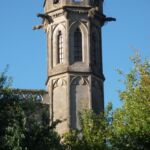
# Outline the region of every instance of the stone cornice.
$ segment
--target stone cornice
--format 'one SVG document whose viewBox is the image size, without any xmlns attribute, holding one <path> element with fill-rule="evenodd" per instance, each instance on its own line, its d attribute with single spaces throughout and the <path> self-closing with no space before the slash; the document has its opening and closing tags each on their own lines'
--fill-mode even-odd
<svg viewBox="0 0 150 150">
<path fill-rule="evenodd" d="M 91 71 L 90 73 L 90 71 L 88 72 L 72 71 L 63 70 L 65 71 L 61 72 L 60 72 L 53 74 L 48 75 L 48 77 L 45 83 L 47 85 L 48 82 L 51 77 L 60 76 L 58 75 L 67 74 L 75 74 L 73 75 L 77 74 L 88 75 L 92 75 L 97 76 L 95 77 L 102 79 L 100 80 L 105 81 L 105 78 L 103 74 L 97 74 Z"/>
<path fill-rule="evenodd" d="M 53 13 L 53 12 L 63 9 L 64 10 L 71 9 L 69 10 L 73 9 L 71 10 L 75 9 L 79 9 L 82 10 L 80 9 L 87 10 L 88 10 L 92 8 L 91 6 L 83 6 L 85 7 L 81 6 L 75 6 L 69 5 L 71 6 L 67 5 L 69 6 L 64 6 L 57 8 L 54 9 L 49 11 L 45 12 L 45 14 Z"/>
</svg>

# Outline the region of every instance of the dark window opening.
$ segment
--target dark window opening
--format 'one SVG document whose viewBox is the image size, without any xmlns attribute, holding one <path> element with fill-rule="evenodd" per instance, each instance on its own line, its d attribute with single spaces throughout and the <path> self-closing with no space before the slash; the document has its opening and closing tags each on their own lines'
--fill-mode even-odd
<svg viewBox="0 0 150 150">
<path fill-rule="evenodd" d="M 74 33 L 74 59 L 75 63 L 77 61 L 82 61 L 82 36 L 81 32 L 79 28 L 77 28 Z"/>
<path fill-rule="evenodd" d="M 63 37 L 61 31 L 59 31 L 57 37 L 57 58 L 58 58 L 57 62 L 58 64 L 63 63 L 64 59 L 63 45 Z"/>
</svg>

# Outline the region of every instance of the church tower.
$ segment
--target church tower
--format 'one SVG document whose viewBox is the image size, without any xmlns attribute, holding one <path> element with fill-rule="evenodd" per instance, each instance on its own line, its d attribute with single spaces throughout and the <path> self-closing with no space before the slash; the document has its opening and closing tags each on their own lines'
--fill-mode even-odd
<svg viewBox="0 0 150 150">
<path fill-rule="evenodd" d="M 46 83 L 48 91 L 50 98 L 50 116 L 53 121 L 58 119 L 63 120 L 57 127 L 57 131 L 61 134 L 67 132 L 71 128 L 80 128 L 78 114 L 86 109 L 91 109 L 98 113 L 104 109 L 104 97 L 103 84 L 104 80 L 102 59 L 101 28 L 103 26 L 105 17 L 103 14 L 103 0 L 45 0 L 44 5 L 44 14 L 39 14 L 38 16 L 43 18 L 43 27 L 47 35 L 47 58 L 48 68 L 47 66 L 48 75 Z"/>
</svg>

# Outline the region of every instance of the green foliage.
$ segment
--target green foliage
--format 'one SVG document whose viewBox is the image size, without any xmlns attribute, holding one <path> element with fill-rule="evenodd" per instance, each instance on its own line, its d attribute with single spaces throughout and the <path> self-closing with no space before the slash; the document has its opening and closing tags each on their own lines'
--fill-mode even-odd
<svg viewBox="0 0 150 150">
<path fill-rule="evenodd" d="M 1 89 L 5 89 L 9 88 L 12 82 L 12 78 L 7 76 L 6 73 L 7 75 L 8 68 L 8 64 L 2 73 L 0 73 L 0 91 Z"/>
<path fill-rule="evenodd" d="M 35 107 L 43 107 L 41 103 L 36 103 L 33 99 L 25 102 L 16 95 L 14 95 L 9 88 L 9 81 L 5 73 L 0 74 L 0 149 L 3 150 L 51 150 L 60 150 L 64 149 L 69 150 L 121 150 L 149 150 L 150 144 L 150 62 L 146 59 L 143 63 L 138 55 L 137 55 L 131 59 L 134 64 L 134 67 L 129 73 L 124 75 L 125 79 L 124 80 L 125 89 L 120 92 L 120 98 L 123 104 L 121 107 L 113 111 L 111 102 L 108 104 L 104 112 L 97 114 L 91 111 L 84 111 L 80 116 L 80 130 L 73 130 L 65 134 L 62 139 L 55 131 L 55 128 L 58 122 L 54 122 L 51 126 L 47 125 L 49 120 L 46 120 L 47 113 L 42 114 L 43 120 L 40 122 L 33 114 Z M 119 70 L 120 75 L 124 73 Z"/>
<path fill-rule="evenodd" d="M 76 130 L 69 132 L 71 133 L 66 134 L 64 142 L 67 149 L 72 150 L 80 149 L 93 150 L 104 150 L 108 149 L 113 150 L 149 150 L 150 144 L 150 62 L 146 59 L 143 64 L 138 54 L 131 59 L 134 64 L 134 68 L 130 72 L 123 77 L 125 77 L 124 82 L 125 88 L 120 94 L 120 98 L 123 103 L 122 107 L 121 107 L 116 110 L 112 111 L 112 105 L 109 103 L 104 113 L 99 115 L 95 114 L 92 112 L 84 112 L 81 116 L 81 130 Z M 120 75 L 124 73 L 119 70 Z"/>
<path fill-rule="evenodd" d="M 28 150 L 34 150 L 32 149 L 41 150 L 49 150 L 51 149 L 56 150 L 60 150 L 62 149 L 62 145 L 60 143 L 60 136 L 53 130 L 55 129 L 51 127 L 47 125 L 48 126 L 44 126 L 40 125 L 40 127 L 38 124 L 34 124 L 33 126 L 32 124 L 32 128 L 28 128 L 25 133 L 25 141 L 24 145 L 27 149 Z"/>
<path fill-rule="evenodd" d="M 64 142 L 67 149 L 76 150 L 80 149 L 87 150 L 105 150 L 109 149 L 109 145 L 108 143 L 109 139 L 111 136 L 110 132 L 111 120 L 111 113 L 112 109 L 110 104 L 106 112 L 107 113 L 95 114 L 94 112 L 90 111 L 84 111 L 81 115 L 80 122 L 81 130 L 74 130 L 69 133 L 65 135 L 65 139 Z"/>
<path fill-rule="evenodd" d="M 26 102 L 17 95 L 13 93 L 13 92 L 9 87 L 9 81 L 5 71 L 4 73 L 0 74 L 0 150 L 35 150 L 33 149 L 40 150 L 51 150 L 49 149 L 57 150 L 62 149 L 62 145 L 60 143 L 60 138 L 59 136 L 54 130 L 57 124 L 57 123 L 53 125 L 49 126 L 48 124 L 48 120 L 44 120 L 46 114 L 46 113 L 42 115 L 43 119 L 43 120 L 38 120 L 39 118 L 34 115 L 34 113 L 35 107 L 39 107 L 38 111 L 40 108 L 45 107 L 45 106 L 38 102 L 36 102 L 32 99 L 27 100 Z M 39 112 L 42 113 L 44 112 Z"/>
<path fill-rule="evenodd" d="M 0 74 L 0 149 L 3 150 L 22 150 L 21 145 L 22 142 L 24 138 L 24 136 L 23 132 L 25 128 L 26 118 L 25 120 L 25 115 L 21 107 L 17 97 L 14 95 L 12 95 L 8 89 L 10 85 L 11 78 L 8 78 L 6 74 L 7 72 L 7 67 L 4 72 Z"/>
<path fill-rule="evenodd" d="M 21 144 L 24 138 L 24 134 L 25 124 L 26 122 L 25 115 L 19 103 L 19 102 L 15 96 L 13 96 L 9 93 L 7 94 L 5 93 L 0 99 L 0 149 L 9 150 L 21 150 Z"/>
<path fill-rule="evenodd" d="M 148 150 L 150 146 L 150 62 L 146 59 L 143 64 L 140 59 L 139 55 L 137 55 L 131 59 L 134 64 L 134 68 L 127 74 L 126 73 L 124 84 L 125 82 L 125 89 L 121 92 L 120 93 L 120 97 L 123 103 L 123 106 L 115 111 L 114 113 L 113 120 L 113 135 L 112 142 L 113 146 L 117 149 L 121 149 L 144 150 Z"/>
</svg>

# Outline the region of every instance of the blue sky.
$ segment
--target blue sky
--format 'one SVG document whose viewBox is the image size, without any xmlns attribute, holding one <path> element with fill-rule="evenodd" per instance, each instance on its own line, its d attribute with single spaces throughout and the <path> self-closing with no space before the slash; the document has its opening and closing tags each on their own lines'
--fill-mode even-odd
<svg viewBox="0 0 150 150">
<path fill-rule="evenodd" d="M 13 87 L 17 88 L 34 89 L 45 89 L 45 84 L 47 72 L 46 67 L 46 39 L 44 31 L 41 30 L 37 31 L 32 31 L 32 26 L 36 25 L 40 23 L 40 19 L 36 17 L 36 14 L 43 11 L 42 5 L 44 0 L 22 0 L 4 1 L 0 0 L 0 19 L 1 17 L 0 26 L 0 71 L 1 73 L 8 63 L 10 67 L 7 75 L 13 76 Z M 115 69 L 119 68 L 127 72 L 132 66 L 128 58 L 134 54 L 134 49 L 140 50 L 142 57 L 150 57 L 150 0 L 105 0 L 104 5 L 104 13 L 108 16 L 115 17 L 118 21 L 106 24 L 103 28 L 103 52 L 104 74 L 106 78 L 105 85 L 105 103 L 112 101 L 116 107 L 120 105 L 117 90 L 121 89 L 122 87 L 121 83 L 118 82 L 119 78 L 115 70 Z"/>
</svg>

